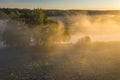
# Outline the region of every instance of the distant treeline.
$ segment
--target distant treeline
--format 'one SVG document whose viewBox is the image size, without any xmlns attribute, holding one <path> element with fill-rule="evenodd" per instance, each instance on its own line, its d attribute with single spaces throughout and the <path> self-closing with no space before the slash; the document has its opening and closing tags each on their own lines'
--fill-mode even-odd
<svg viewBox="0 0 120 80">
<path fill-rule="evenodd" d="M 58 16 L 71 15 L 81 14 L 94 15 L 120 15 L 120 10 L 102 10 L 104 11 L 100 10 L 45 10 L 45 13 L 49 16 Z"/>
<path fill-rule="evenodd" d="M 48 16 L 60 16 L 71 15 L 82 14 L 95 15 L 120 15 L 120 10 L 59 10 L 55 9 L 57 10 L 51 10 L 53 9 L 49 10 L 42 9 L 44 13 Z M 35 10 L 33 9 L 24 9 L 12 8 L 14 9 L 10 8 L 0 8 L 0 11 L 2 11 L 8 15 L 12 13 L 19 15 L 22 14 L 28 13 L 28 14 L 33 12 Z"/>
<path fill-rule="evenodd" d="M 58 22 L 52 19 L 48 19 L 48 17 L 45 10 L 41 9 L 37 8 L 39 9 L 32 9 L 34 10 L 26 9 L 19 9 L 13 8 L 15 9 L 5 8 L 1 8 L 0 11 L 0 18 L 3 18 L 1 19 L 6 18 L 10 18 L 10 19 L 24 22 L 29 25 L 42 25 L 52 23 L 56 23 Z"/>
</svg>

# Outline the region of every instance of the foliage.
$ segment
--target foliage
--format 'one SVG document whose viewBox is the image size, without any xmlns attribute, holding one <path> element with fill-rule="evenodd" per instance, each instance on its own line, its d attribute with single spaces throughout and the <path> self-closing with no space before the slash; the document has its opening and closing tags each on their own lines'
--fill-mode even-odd
<svg viewBox="0 0 120 80">
<path fill-rule="evenodd" d="M 47 19 L 47 22 L 45 23 L 52 24 L 58 24 L 58 22 L 56 20 L 52 19 Z"/>
<path fill-rule="evenodd" d="M 23 20 L 24 18 L 25 24 L 26 22 L 29 26 L 32 25 L 44 25 L 47 18 L 47 17 L 43 11 L 42 9 L 35 9 L 30 13 L 26 13 L 20 16 Z"/>
<path fill-rule="evenodd" d="M 37 9 L 31 10 L 25 9 L 19 10 L 21 9 L 5 9 L 1 10 L 3 11 L 12 19 L 6 24 L 8 25 L 5 30 L 3 36 L 3 40 L 6 46 L 9 47 L 19 47 L 36 46 L 49 47 L 53 46 L 57 44 L 60 44 L 61 42 L 70 40 L 70 36 L 68 30 L 69 29 L 67 29 L 60 23 L 53 19 L 48 19 L 46 15 L 42 9 Z M 22 24 L 25 23 L 26 25 Z"/>
</svg>

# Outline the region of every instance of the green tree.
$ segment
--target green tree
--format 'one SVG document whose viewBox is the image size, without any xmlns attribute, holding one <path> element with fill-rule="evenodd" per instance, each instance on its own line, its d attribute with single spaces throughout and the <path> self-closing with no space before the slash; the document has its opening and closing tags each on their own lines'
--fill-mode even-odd
<svg viewBox="0 0 120 80">
<path fill-rule="evenodd" d="M 11 11 L 9 15 L 12 19 L 15 19 L 19 17 L 15 12 Z"/>
<path fill-rule="evenodd" d="M 24 19 L 27 25 L 28 24 L 30 26 L 40 25 L 44 25 L 47 19 L 47 17 L 43 11 L 42 9 L 35 9 L 30 12 L 32 13 L 27 13 L 27 12 L 22 15 L 21 14 L 21 18 L 25 18 Z"/>
</svg>

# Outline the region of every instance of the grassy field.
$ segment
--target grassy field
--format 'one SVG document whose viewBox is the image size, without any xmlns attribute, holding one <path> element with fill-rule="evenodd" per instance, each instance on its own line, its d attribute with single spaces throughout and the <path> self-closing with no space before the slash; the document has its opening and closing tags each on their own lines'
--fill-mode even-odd
<svg viewBox="0 0 120 80">
<path fill-rule="evenodd" d="M 119 67 L 120 67 L 119 61 L 120 63 L 120 49 L 119 51 L 120 43 L 118 42 L 98 42 L 94 43 L 91 43 L 87 45 L 77 44 L 71 45 L 57 46 L 57 48 L 49 49 L 43 49 L 37 48 L 39 49 L 34 48 L 20 49 L 18 48 L 14 49 L 10 48 L 6 49 L 0 49 L 0 80 L 118 80 L 120 79 L 119 74 L 120 76 L 120 71 Z"/>
</svg>

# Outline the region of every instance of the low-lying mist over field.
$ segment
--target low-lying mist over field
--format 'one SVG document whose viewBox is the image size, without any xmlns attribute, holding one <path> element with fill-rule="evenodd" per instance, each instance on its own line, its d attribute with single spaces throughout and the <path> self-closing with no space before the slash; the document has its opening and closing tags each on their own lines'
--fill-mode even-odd
<svg viewBox="0 0 120 80">
<path fill-rule="evenodd" d="M 64 24 L 65 23 L 66 23 L 68 28 L 69 28 L 70 33 L 71 33 L 73 38 L 77 38 L 73 40 L 77 41 L 76 40 L 76 39 L 86 36 L 92 37 L 90 38 L 94 41 L 120 41 L 119 35 L 120 33 L 120 28 L 119 24 L 120 26 L 119 20 L 120 22 L 120 16 L 118 15 L 94 15 L 90 16 L 92 15 L 83 14 L 83 15 L 78 14 L 76 15 L 69 16 L 63 17 L 53 17 L 58 20 L 62 20 Z"/>
<path fill-rule="evenodd" d="M 60 28 L 68 28 L 71 35 L 71 38 L 73 42 L 75 39 L 75 43 L 79 38 L 86 36 L 92 37 L 90 38 L 94 41 L 120 41 L 119 35 L 120 33 L 119 24 L 120 26 L 119 20 L 120 22 L 120 16 L 118 15 L 94 15 L 90 16 L 92 15 L 82 14 L 82 15 L 80 14 L 76 14 L 78 15 L 74 15 L 70 16 L 71 15 L 63 16 L 56 16 L 51 18 L 58 20 Z M 7 23 L 7 20 L 1 20 L 0 22 L 1 27 L 5 25 L 6 27 Z M 4 30 L 4 27 L 1 29 L 3 33 Z M 63 32 L 60 30 L 58 30 L 58 32 Z M 13 23 L 9 24 L 10 25 Z"/>
<path fill-rule="evenodd" d="M 47 18 L 51 20 L 45 25 L 41 24 L 40 26 L 30 25 L 26 25 L 24 22 L 16 20 L 10 19 L 0 19 L 0 47 L 1 45 L 0 52 L 0 80 L 119 80 L 120 78 L 120 44 L 120 15 L 97 15 L 81 14 L 77 14 L 77 15 L 55 16 L 49 17 Z"/>
</svg>

